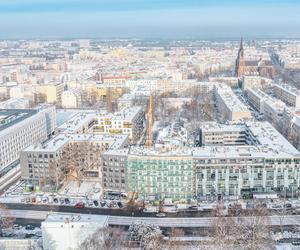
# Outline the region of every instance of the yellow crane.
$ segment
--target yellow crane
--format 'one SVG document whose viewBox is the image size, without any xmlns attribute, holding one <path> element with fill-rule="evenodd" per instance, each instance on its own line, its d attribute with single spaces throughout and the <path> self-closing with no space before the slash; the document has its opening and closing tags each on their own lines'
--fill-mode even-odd
<svg viewBox="0 0 300 250">
<path fill-rule="evenodd" d="M 153 126 L 153 98 L 152 93 L 149 98 L 149 106 L 147 116 L 147 133 L 146 146 L 148 147 L 152 147 L 153 141 L 153 136 L 152 132 Z"/>
</svg>

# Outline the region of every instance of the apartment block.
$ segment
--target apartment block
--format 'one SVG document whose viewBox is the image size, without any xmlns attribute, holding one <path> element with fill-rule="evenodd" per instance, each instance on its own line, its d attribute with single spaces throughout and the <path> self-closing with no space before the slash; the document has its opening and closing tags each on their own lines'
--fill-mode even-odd
<svg viewBox="0 0 300 250">
<path fill-rule="evenodd" d="M 244 132 L 246 139 L 244 145 L 221 146 L 206 146 L 193 149 L 193 163 L 195 174 L 194 184 L 197 198 L 204 198 L 222 196 L 239 196 L 246 192 L 268 192 L 273 191 L 280 192 L 296 190 L 300 182 L 300 153 L 277 131 L 267 122 L 248 122 L 243 125 L 238 125 L 236 128 L 237 133 L 240 133 L 241 126 L 244 126 Z M 223 136 L 228 136 L 226 131 Z"/>
<path fill-rule="evenodd" d="M 193 179 L 194 175 L 191 155 L 189 151 L 185 152 L 180 150 L 179 151 L 167 152 L 163 154 L 155 151 L 135 147 L 130 149 L 126 165 L 126 183 L 128 192 L 137 192 L 139 196 L 148 199 L 156 199 L 171 198 L 175 200 L 185 199 L 189 199 L 193 197 L 194 192 Z"/>
<path fill-rule="evenodd" d="M 217 107 L 220 114 L 222 118 L 222 120 L 227 121 L 235 121 L 243 119 L 248 119 L 252 117 L 251 113 L 248 109 L 238 98 L 231 89 L 231 88 L 225 85 L 216 85 L 214 91 L 216 102 Z"/>
<path fill-rule="evenodd" d="M 41 144 L 34 144 L 21 151 L 20 161 L 21 167 L 21 178 L 30 184 L 39 186 L 45 190 L 50 190 L 57 189 L 64 185 L 64 180 L 66 179 L 67 175 L 73 173 L 78 179 L 82 180 L 84 177 L 100 181 L 101 177 L 99 173 L 101 166 L 101 156 L 106 150 L 120 149 L 128 145 L 128 135 L 104 135 L 82 134 L 60 134 L 51 140 Z"/>
<path fill-rule="evenodd" d="M 113 113 L 100 113 L 99 115 L 97 124 L 94 127 L 94 132 L 102 134 L 128 134 L 130 143 L 135 144 L 139 140 L 143 133 L 144 129 L 144 113 L 142 107 L 127 107 L 119 112 Z"/>
<path fill-rule="evenodd" d="M 298 108 L 300 108 L 300 90 L 291 86 L 287 84 L 274 84 L 273 86 L 274 92 L 277 98 L 278 98 L 290 106 Z"/>
</svg>

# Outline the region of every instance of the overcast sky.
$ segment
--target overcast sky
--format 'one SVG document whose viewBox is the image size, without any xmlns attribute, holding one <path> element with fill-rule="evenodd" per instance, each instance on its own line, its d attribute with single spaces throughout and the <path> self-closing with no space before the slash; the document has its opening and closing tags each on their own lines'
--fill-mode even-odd
<svg viewBox="0 0 300 250">
<path fill-rule="evenodd" d="M 103 38 L 121 37 L 154 38 L 216 38 L 261 37 L 300 37 L 300 0 L 172 0 L 51 0 L 0 0 L 0 38 L 63 38 L 80 37 Z"/>
</svg>

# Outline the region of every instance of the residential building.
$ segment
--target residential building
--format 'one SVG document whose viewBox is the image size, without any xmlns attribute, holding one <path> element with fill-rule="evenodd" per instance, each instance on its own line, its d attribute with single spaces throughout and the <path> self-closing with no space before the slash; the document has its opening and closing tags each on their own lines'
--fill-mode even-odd
<svg viewBox="0 0 300 250">
<path fill-rule="evenodd" d="M 142 135 L 144 130 L 144 113 L 142 107 L 129 107 L 115 113 L 106 113 L 108 112 L 100 113 L 99 115 L 97 124 L 94 127 L 94 132 L 102 134 L 128 134 L 130 143 L 134 144 L 138 142 Z"/>
<path fill-rule="evenodd" d="M 300 108 L 300 90 L 291 86 L 287 84 L 275 84 L 273 85 L 275 96 L 284 102 L 288 105 L 293 107 Z"/>
<path fill-rule="evenodd" d="M 171 198 L 175 200 L 185 199 L 189 199 L 193 198 L 194 190 L 193 182 L 194 174 L 191 154 L 189 150 L 181 149 L 163 153 L 154 150 L 150 150 L 138 147 L 132 147 L 131 146 L 126 165 L 126 183 L 128 192 L 137 192 L 139 196 L 148 199 L 156 199 Z"/>
<path fill-rule="evenodd" d="M 67 90 L 62 93 L 61 99 L 61 103 L 63 108 L 80 108 L 82 103 L 82 97 L 80 92 L 75 90 Z"/>
<path fill-rule="evenodd" d="M 64 181 L 68 174 L 76 174 L 77 178 L 81 180 L 85 177 L 99 181 L 101 177 L 99 173 L 101 166 L 101 156 L 105 151 L 109 150 L 121 149 L 128 145 L 128 135 L 104 135 L 82 134 L 60 134 L 47 142 L 40 144 L 34 144 L 21 151 L 20 156 L 21 174 L 21 178 L 29 184 L 40 187 L 45 190 L 50 190 L 57 189 L 64 185 Z"/>
<path fill-rule="evenodd" d="M 231 88 L 225 85 L 219 85 L 221 84 L 217 85 L 216 84 L 214 91 L 216 102 L 217 107 L 219 111 L 221 118 L 225 121 L 234 121 L 244 119 L 249 119 L 252 117 L 251 113 L 247 107 L 242 103 L 231 89 Z"/>
<path fill-rule="evenodd" d="M 300 153 L 278 132 L 267 122 L 248 122 L 243 125 L 246 139 L 244 145 L 220 146 L 205 146 L 193 149 L 193 163 L 195 174 L 194 183 L 197 197 L 201 199 L 205 198 L 221 196 L 239 196 L 251 192 L 270 192 L 272 191 L 281 192 L 297 190 L 300 180 Z M 240 133 L 241 125 L 236 126 L 237 133 Z M 220 141 L 219 135 L 216 135 L 215 141 Z M 214 132 L 214 126 L 210 128 Z M 227 132 L 223 133 L 226 137 Z"/>
<path fill-rule="evenodd" d="M 56 104 L 60 104 L 61 102 L 61 98 L 64 88 L 63 84 L 61 83 L 50 83 L 48 84 L 43 84 L 39 86 L 39 92 L 44 98 L 47 103 Z"/>
</svg>

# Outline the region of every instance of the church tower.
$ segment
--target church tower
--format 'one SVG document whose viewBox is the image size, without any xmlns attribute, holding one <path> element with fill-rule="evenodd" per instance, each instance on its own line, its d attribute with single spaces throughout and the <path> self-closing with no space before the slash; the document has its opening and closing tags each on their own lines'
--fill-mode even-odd
<svg viewBox="0 0 300 250">
<path fill-rule="evenodd" d="M 245 73 L 245 65 L 244 52 L 243 43 L 243 39 L 241 39 L 239 51 L 238 52 L 238 56 L 236 60 L 235 71 L 235 75 L 238 77 L 240 77 L 244 75 Z"/>
</svg>

